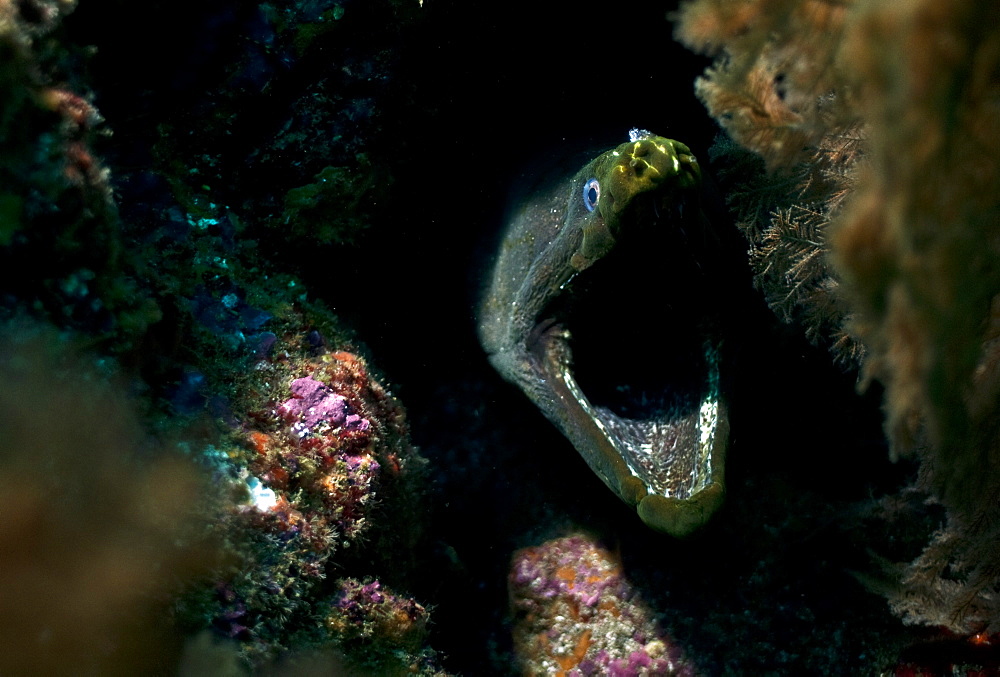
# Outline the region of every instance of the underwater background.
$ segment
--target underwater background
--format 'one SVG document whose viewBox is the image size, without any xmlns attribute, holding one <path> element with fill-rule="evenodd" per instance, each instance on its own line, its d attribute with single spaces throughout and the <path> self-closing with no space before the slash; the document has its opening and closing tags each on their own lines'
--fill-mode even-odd
<svg viewBox="0 0 1000 677">
<path fill-rule="evenodd" d="M 981 3 L 768 2 L 466 3 L 447 0 L 174 0 L 0 0 L 0 574 L 0 674 L 916 675 L 997 674 L 998 488 L 998 154 L 1000 50 L 994 9 Z M 652 531 L 594 475 L 566 439 L 491 368 L 477 338 L 477 306 L 507 219 L 535 172 L 573 174 L 575 158 L 623 143 L 635 127 L 687 143 L 705 171 L 705 211 L 737 258 L 719 283 L 733 332 L 726 338 L 730 421 L 725 503 L 707 525 L 685 540 Z M 639 286 L 594 314 L 621 334 L 681 332 L 659 295 Z M 624 340 L 606 349 L 608 370 L 656 363 L 656 341 L 635 350 Z"/>
</svg>

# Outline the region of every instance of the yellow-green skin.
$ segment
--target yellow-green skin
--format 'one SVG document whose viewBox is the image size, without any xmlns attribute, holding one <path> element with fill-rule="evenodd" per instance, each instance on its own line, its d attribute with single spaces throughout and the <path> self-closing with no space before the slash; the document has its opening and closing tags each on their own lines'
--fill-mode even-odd
<svg viewBox="0 0 1000 677">
<path fill-rule="evenodd" d="M 645 524 L 676 536 L 685 536 L 702 526 L 721 505 L 724 495 L 723 471 L 728 432 L 726 410 L 718 395 L 717 352 L 712 359 L 715 394 L 711 409 L 715 416 L 705 450 L 692 450 L 690 467 L 669 469 L 692 489 L 670 497 L 657 494 L 625 463 L 614 435 L 609 433 L 571 375 L 568 331 L 555 323 L 546 325 L 541 313 L 575 276 L 612 251 L 622 232 L 635 224 L 636 197 L 652 197 L 664 204 L 688 202 L 701 184 L 700 168 L 688 147 L 680 142 L 649 134 L 601 154 L 571 176 L 554 184 L 549 190 L 528 197 L 508 224 L 479 313 L 479 336 L 492 364 L 503 377 L 520 387 L 573 444 L 592 469 L 624 502 L 635 507 Z M 600 196 L 593 212 L 586 208 L 582 190 L 592 177 L 600 183 Z"/>
</svg>

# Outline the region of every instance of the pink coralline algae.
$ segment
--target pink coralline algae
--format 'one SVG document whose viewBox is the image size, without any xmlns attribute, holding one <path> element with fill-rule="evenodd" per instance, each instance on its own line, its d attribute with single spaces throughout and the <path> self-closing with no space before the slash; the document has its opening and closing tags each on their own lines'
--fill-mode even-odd
<svg viewBox="0 0 1000 677">
<path fill-rule="evenodd" d="M 293 430 L 302 437 L 324 423 L 333 428 L 343 427 L 349 430 L 368 430 L 369 421 L 354 413 L 348 413 L 349 409 L 346 398 L 334 392 L 324 384 L 308 376 L 294 380 L 290 387 L 293 397 L 278 407 L 278 413 L 291 423 Z"/>
<path fill-rule="evenodd" d="M 578 677 L 609 675 L 616 677 L 636 677 L 648 675 L 695 675 L 694 671 L 675 644 L 659 629 L 652 612 L 643 602 L 634 586 L 625 578 L 614 556 L 589 537 L 579 534 L 549 541 L 539 546 L 518 551 L 513 558 L 509 582 L 512 602 L 517 619 L 514 629 L 515 648 L 524 674 L 550 674 Z"/>
<path fill-rule="evenodd" d="M 379 581 L 370 579 L 367 583 L 348 578 L 339 581 L 340 590 L 330 605 L 330 611 L 325 621 L 326 627 L 333 635 L 347 639 L 375 640 L 385 645 L 414 648 L 419 647 L 425 639 L 429 614 L 424 607 L 412 599 L 397 595 L 383 587 Z"/>
<path fill-rule="evenodd" d="M 250 467 L 250 472 L 278 495 L 273 511 L 279 515 L 286 513 L 293 518 L 299 513 L 307 515 L 307 521 L 314 525 L 321 523 L 349 541 L 368 527 L 367 510 L 377 490 L 382 468 L 375 454 L 377 426 L 357 412 L 375 409 L 351 387 L 363 366 L 356 357 L 347 353 L 337 353 L 306 367 L 307 373 L 291 380 L 288 386 L 291 397 L 274 407 L 272 416 L 282 423 L 269 434 L 259 430 L 250 432 L 249 439 L 257 453 Z M 297 492 L 300 498 L 291 502 L 290 497 Z M 327 534 L 329 529 L 318 529 L 317 534 Z"/>
<path fill-rule="evenodd" d="M 253 383 L 237 392 L 238 424 L 232 432 L 239 445 L 228 457 L 236 468 L 229 472 L 242 486 L 220 520 L 229 554 L 239 564 L 230 575 L 220 576 L 212 594 L 205 593 L 194 608 L 212 608 L 211 624 L 216 633 L 238 641 L 241 653 L 255 669 L 289 651 L 336 646 L 364 674 L 435 674 L 434 653 L 424 646 L 428 613 L 417 601 L 383 588 L 379 580 L 329 579 L 345 568 L 340 556 L 349 547 L 351 557 L 362 548 L 370 561 L 389 561 L 397 571 L 400 552 L 412 547 L 404 508 L 412 505 L 420 459 L 409 442 L 404 409 L 370 373 L 364 359 L 348 351 L 321 351 L 322 339 L 316 332 L 295 332 L 277 338 L 277 349 L 258 363 Z"/>
</svg>

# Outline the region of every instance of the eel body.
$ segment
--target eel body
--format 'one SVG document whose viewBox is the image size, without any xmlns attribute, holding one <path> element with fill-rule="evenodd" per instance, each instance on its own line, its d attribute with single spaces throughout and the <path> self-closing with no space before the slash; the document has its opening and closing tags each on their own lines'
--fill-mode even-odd
<svg viewBox="0 0 1000 677">
<path fill-rule="evenodd" d="M 516 206 L 506 228 L 479 310 L 479 337 L 491 363 L 504 378 L 519 387 L 564 434 L 595 473 L 653 529 L 685 537 L 704 524 L 721 505 L 724 494 L 724 457 L 728 439 L 727 411 L 720 390 L 720 340 L 711 320 L 712 288 L 700 259 L 712 254 L 698 200 L 702 175 L 697 160 L 683 143 L 634 129 L 630 141 L 597 156 L 573 174 L 552 182 Z M 588 355 L 587 378 L 577 378 L 574 356 L 578 349 Z M 633 374 L 641 382 L 654 372 L 662 375 L 661 384 L 634 386 L 622 380 Z M 597 338 L 576 336 L 578 325 Z"/>
</svg>

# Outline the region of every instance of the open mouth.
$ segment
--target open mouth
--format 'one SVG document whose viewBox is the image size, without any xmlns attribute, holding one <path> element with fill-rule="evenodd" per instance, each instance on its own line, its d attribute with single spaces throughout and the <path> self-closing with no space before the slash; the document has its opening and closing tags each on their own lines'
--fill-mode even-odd
<svg viewBox="0 0 1000 677">
<path fill-rule="evenodd" d="M 635 129 L 627 142 L 598 156 L 573 175 L 522 202 L 507 228 L 480 312 L 479 335 L 494 367 L 508 380 L 517 385 L 565 435 L 596 474 L 652 528 L 684 537 L 705 523 L 722 503 L 724 456 L 728 435 L 727 413 L 720 392 L 720 281 L 719 245 L 699 206 L 700 168 L 687 145 Z"/>
<path fill-rule="evenodd" d="M 637 498 L 664 511 L 686 505 L 702 492 L 714 488 L 712 502 L 721 501 L 722 460 L 726 431 L 720 392 L 719 322 L 710 252 L 704 251 L 707 236 L 695 210 L 685 218 L 681 205 L 655 204 L 647 198 L 634 205 L 636 225 L 609 254 L 573 278 L 540 315 L 528 344 L 540 370 L 550 378 L 566 407 L 575 411 L 576 419 L 591 418 L 595 425 L 576 427 L 586 436 L 598 435 L 603 439 L 575 443 L 582 454 L 588 446 L 619 455 L 630 475 L 643 484 L 647 496 Z M 673 532 L 687 530 L 686 526 L 662 529 Z M 708 519 L 699 506 L 697 520 Z M 610 487 L 615 478 L 603 477 Z"/>
</svg>

